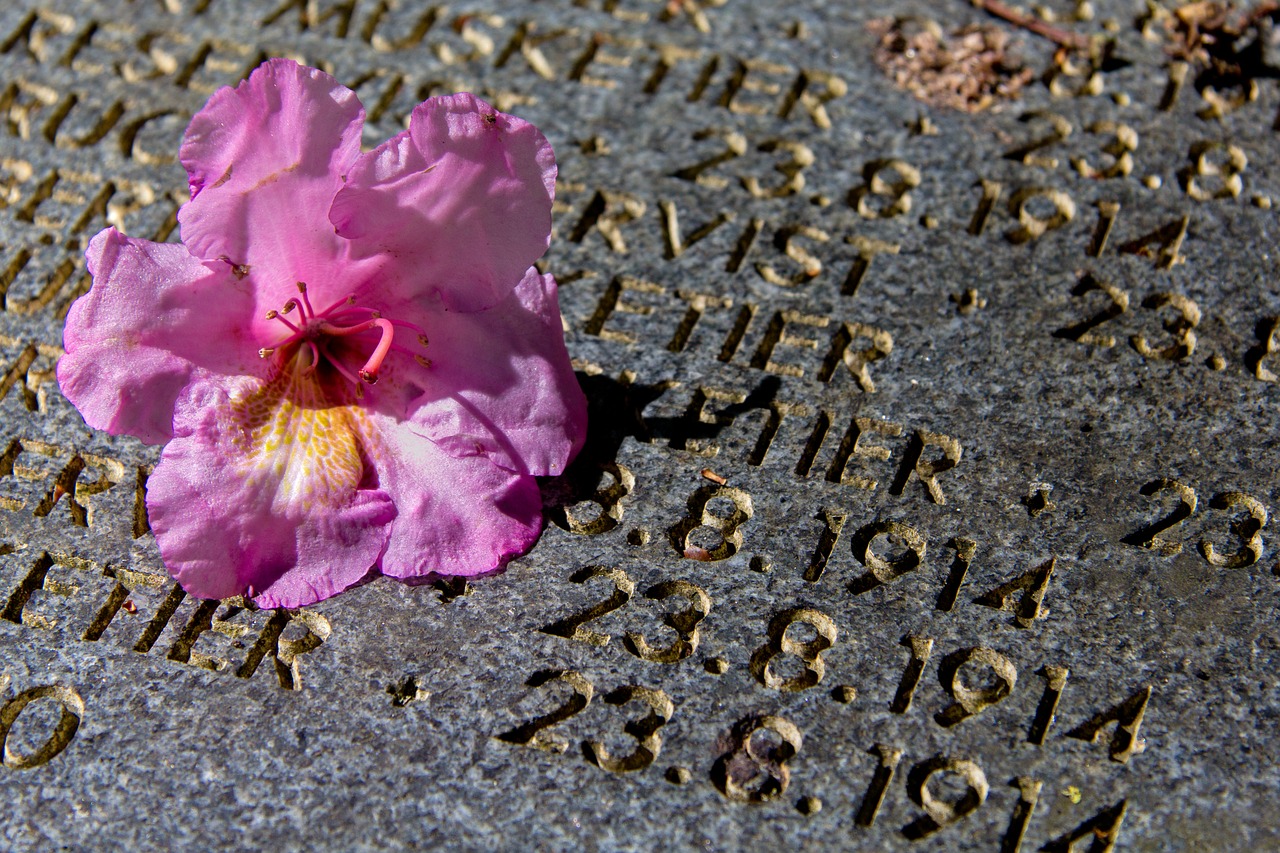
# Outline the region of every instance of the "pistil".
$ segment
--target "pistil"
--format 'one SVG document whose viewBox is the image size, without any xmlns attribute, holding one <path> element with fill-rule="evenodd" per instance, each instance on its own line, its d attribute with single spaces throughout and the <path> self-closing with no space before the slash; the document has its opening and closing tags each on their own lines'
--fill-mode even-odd
<svg viewBox="0 0 1280 853">
<path fill-rule="evenodd" d="M 268 311 L 265 318 L 280 321 L 291 333 L 283 339 L 259 350 L 260 357 L 265 358 L 279 352 L 281 358 L 288 358 L 297 346 L 305 344 L 310 351 L 310 363 L 299 366 L 305 375 L 317 371 L 322 354 L 336 372 L 356 386 L 357 395 L 362 396 L 361 382 L 371 385 L 376 384 L 384 361 L 393 350 L 412 356 L 421 366 L 430 366 L 430 360 L 394 342 L 397 327 L 415 332 L 419 345 L 428 346 L 428 340 L 424 330 L 412 323 L 384 318 L 379 311 L 355 305 L 355 296 L 349 296 L 332 304 L 322 312 L 316 312 L 310 301 L 306 284 L 298 281 L 297 286 L 300 298 L 288 300 L 281 309 Z M 379 339 L 363 365 L 353 374 L 324 344 L 326 339 L 352 336 L 377 330 Z M 284 316 L 296 309 L 299 315 L 297 324 Z M 350 322 L 362 314 L 370 319 Z"/>
</svg>

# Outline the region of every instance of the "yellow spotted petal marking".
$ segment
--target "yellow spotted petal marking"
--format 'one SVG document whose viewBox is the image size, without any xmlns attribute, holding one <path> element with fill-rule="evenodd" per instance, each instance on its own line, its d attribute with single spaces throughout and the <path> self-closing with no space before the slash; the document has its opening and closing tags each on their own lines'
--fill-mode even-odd
<svg viewBox="0 0 1280 853">
<path fill-rule="evenodd" d="M 247 393 L 233 394 L 230 410 L 232 439 L 238 450 L 238 462 L 246 476 L 266 477 L 277 483 L 271 510 L 284 513 L 318 503 L 334 507 L 345 503 L 361 482 L 371 433 L 364 410 L 347 402 L 336 404 L 329 400 L 314 371 L 307 373 L 285 368 L 270 381 Z"/>
</svg>

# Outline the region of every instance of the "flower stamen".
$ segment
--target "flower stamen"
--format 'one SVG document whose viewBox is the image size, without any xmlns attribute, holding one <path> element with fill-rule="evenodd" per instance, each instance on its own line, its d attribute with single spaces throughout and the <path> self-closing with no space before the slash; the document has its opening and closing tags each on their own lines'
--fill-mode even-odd
<svg viewBox="0 0 1280 853">
<path fill-rule="evenodd" d="M 308 319 L 317 315 L 308 299 L 307 286 L 302 280 L 296 283 L 297 288 L 301 295 L 302 305 L 305 309 L 303 313 L 303 320 Z"/>
<path fill-rule="evenodd" d="M 383 319 L 375 319 L 370 322 L 380 329 L 382 334 L 376 347 L 363 367 L 359 372 L 360 377 L 370 384 L 376 384 L 378 377 L 377 373 L 391 346 L 394 335 L 394 326 L 390 321 Z"/>
<path fill-rule="evenodd" d="M 262 359 L 280 352 L 282 361 L 291 359 L 299 346 L 305 344 L 310 353 L 310 362 L 296 361 L 293 368 L 301 375 L 312 375 L 318 370 L 322 357 L 330 363 L 338 374 L 355 385 L 358 398 L 363 396 L 362 383 L 372 385 L 377 383 L 382 365 L 392 351 L 411 356 L 420 366 L 429 367 L 432 363 L 423 356 L 395 342 L 396 327 L 414 331 L 418 343 L 425 348 L 429 344 L 425 330 L 412 323 L 384 318 L 379 310 L 355 305 L 356 295 L 350 295 L 332 304 L 323 312 L 316 312 L 310 301 L 305 282 L 296 282 L 300 297 L 288 300 L 280 310 L 268 310 L 266 319 L 279 321 L 290 330 L 290 334 L 270 346 L 259 349 Z M 377 330 L 380 337 L 360 370 L 354 372 L 342 364 L 338 355 L 324 345 L 329 338 L 352 336 Z M 296 309 L 299 313 L 298 323 L 292 322 L 283 316 Z M 359 320 L 357 315 L 366 315 L 369 319 Z"/>
<path fill-rule="evenodd" d="M 320 359 L 320 354 L 317 345 L 312 340 L 307 340 L 306 343 L 311 353 L 311 362 L 307 365 L 303 367 L 302 371 L 303 375 L 309 375 L 314 373 L 318 366 Z"/>
<path fill-rule="evenodd" d="M 266 317 L 268 319 L 274 319 L 278 320 L 296 333 L 301 333 L 301 329 L 290 321 L 282 316 L 280 312 L 273 309 L 267 312 Z"/>
<path fill-rule="evenodd" d="M 362 389 L 358 377 L 345 367 L 340 360 L 336 358 L 326 349 L 325 354 L 328 358 L 329 362 L 337 372 L 350 382 L 356 385 L 358 394 L 362 394 Z"/>
<path fill-rule="evenodd" d="M 318 315 L 318 317 L 333 319 L 335 310 L 344 305 L 354 305 L 356 300 L 356 296 L 352 294 L 336 302 L 331 305 Z"/>
</svg>

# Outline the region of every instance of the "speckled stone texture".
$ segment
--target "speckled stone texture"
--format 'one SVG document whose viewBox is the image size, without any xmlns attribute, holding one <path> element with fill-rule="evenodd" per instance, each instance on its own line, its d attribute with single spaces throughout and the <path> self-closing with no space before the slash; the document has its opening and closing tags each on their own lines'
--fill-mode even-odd
<svg viewBox="0 0 1280 853">
<path fill-rule="evenodd" d="M 1260 850 L 1278 848 L 1279 568 L 1270 515 L 1280 498 L 1276 337 L 1280 90 L 1269 23 L 1257 23 L 1251 78 L 1211 77 L 1171 57 L 1174 3 L 1048 1 L 1034 20 L 1097 41 L 1096 49 L 1056 58 L 1052 39 L 963 2 L 801 3 L 629 0 L 418 2 L 16 1 L 0 8 L 0 702 L 0 847 L 7 849 L 470 849 Z M 138 236 L 171 239 L 186 183 L 175 156 L 185 123 L 211 93 L 275 54 L 322 66 L 358 91 L 370 114 L 366 146 L 397 132 L 418 99 L 470 89 L 546 131 L 561 161 L 555 237 L 544 267 L 559 276 L 569 349 L 592 404 L 591 440 L 569 476 L 543 484 L 550 522 L 538 546 L 496 578 L 410 587 L 380 579 L 301 613 L 258 612 L 184 597 L 163 571 L 140 499 L 158 450 L 88 430 L 51 378 L 67 305 L 86 288 L 82 248 L 108 222 Z M 973 114 L 918 101 L 875 65 L 882 32 L 948 35 L 969 24 L 998 28 L 1029 71 L 1019 92 Z"/>
</svg>

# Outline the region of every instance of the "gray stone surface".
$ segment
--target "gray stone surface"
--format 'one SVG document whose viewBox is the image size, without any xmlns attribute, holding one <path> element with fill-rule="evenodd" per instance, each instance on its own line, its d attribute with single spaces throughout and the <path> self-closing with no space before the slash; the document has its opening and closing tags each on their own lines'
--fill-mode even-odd
<svg viewBox="0 0 1280 853">
<path fill-rule="evenodd" d="M 1267 337 L 1279 310 L 1276 199 L 1280 189 L 1276 83 L 1260 78 L 1254 99 L 1216 118 L 1191 81 L 1164 107 L 1169 61 L 1139 2 L 1096 2 L 1092 21 L 1069 21 L 1076 3 L 1048 2 L 1073 32 L 1114 37 L 1122 64 L 1052 79 L 1052 43 L 959 3 L 669 3 L 644 0 L 465 2 L 432 11 L 413 2 L 18 2 L 0 9 L 0 451 L 0 721 L 6 728 L 0 843 L 5 849 L 485 849 L 822 848 L 924 850 L 1107 849 L 1146 850 L 1260 850 L 1278 847 L 1279 567 L 1270 523 L 1251 552 L 1248 507 L 1277 507 L 1280 410 Z M 555 239 L 545 267 L 560 276 L 569 347 L 593 403 L 591 444 L 571 478 L 546 484 L 547 503 L 569 513 L 504 574 L 460 587 L 374 582 L 299 614 L 272 614 L 179 598 L 138 513 L 140 486 L 157 450 L 88 430 L 51 380 L 66 306 L 86 285 L 80 252 L 106 221 L 142 237 L 168 233 L 186 182 L 173 157 L 189 115 L 267 55 L 296 56 L 355 86 L 371 112 L 367 145 L 397 132 L 416 100 L 435 92 L 472 89 L 541 126 L 562 163 Z M 870 18 L 889 13 L 1002 26 L 1037 76 L 1018 99 L 974 115 L 925 106 L 876 69 Z M 872 587 L 865 540 L 891 522 L 925 543 L 919 567 Z M 642 660 L 630 631 L 663 648 L 679 638 L 662 620 L 699 596 L 710 601 L 695 651 L 674 663 Z M 563 621 L 614 594 L 609 576 L 574 582 L 593 566 L 625 574 L 636 590 L 625 604 L 582 627 L 611 637 L 605 646 L 565 637 Z M 981 774 L 986 797 L 973 812 L 919 840 L 922 778 L 944 812 Z M 1108 120 L 1137 134 L 1130 174 L 1091 178 L 1073 160 L 1108 167 Z M 1004 156 L 1051 127 L 1036 111 L 1058 114 L 1073 133 L 1036 152 L 1057 166 Z M 1195 492 L 1196 510 L 1145 548 L 1143 529 L 1180 505 L 1167 479 Z M 1124 291 L 1128 306 L 1083 337 L 1075 325 L 1109 306 L 1102 290 L 1072 295 L 1087 279 Z M 1020 242 L 1015 198 L 1035 218 L 1070 200 L 1071 220 Z M 702 526 L 700 494 L 720 519 L 751 502 L 737 544 Z M 1159 294 L 1192 300 L 1199 311 L 1194 352 L 1176 349 L 1177 307 Z M 1171 269 L 1140 237 L 1189 220 Z M 591 703 L 537 736 L 521 724 L 543 718 L 591 684 Z M 951 676 L 972 708 L 985 688 L 999 700 L 965 720 L 949 718 Z M 797 192 L 769 197 L 791 155 L 810 162 Z M 906 171 L 919 170 L 909 210 L 893 216 L 891 187 Z M 1248 161 L 1235 186 L 1197 166 L 1211 173 L 1235 145 Z M 982 228 L 974 227 L 985 180 L 1002 190 Z M 930 489 L 917 473 L 944 467 L 944 445 L 963 455 Z M 646 696 L 667 720 L 642 747 Z M 622 477 L 622 499 L 572 504 Z M 903 542 L 877 535 L 870 559 L 904 554 Z M 740 142 L 741 153 L 694 176 L 691 167 Z M 862 239 L 888 243 L 857 278 Z M 684 252 L 670 250 L 666 211 L 677 210 Z M 882 351 L 861 383 L 854 372 L 876 340 Z M 669 580 L 686 582 L 664 601 L 645 594 Z M 47 507 L 59 477 L 77 497 Z M 977 544 L 961 579 L 958 537 Z M 998 610 L 1002 584 L 1027 577 Z M 1092 741 L 1088 723 L 1119 709 Z M 686 558 L 686 543 L 724 559 Z M 1115 218 L 1100 252 L 1099 221 Z"/>
</svg>

